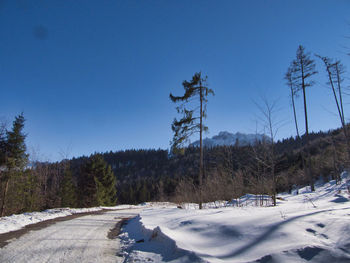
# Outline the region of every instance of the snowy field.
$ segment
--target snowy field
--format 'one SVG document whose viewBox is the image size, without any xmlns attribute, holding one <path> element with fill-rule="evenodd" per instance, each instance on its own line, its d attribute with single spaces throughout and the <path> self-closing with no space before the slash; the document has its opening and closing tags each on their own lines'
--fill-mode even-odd
<svg viewBox="0 0 350 263">
<path fill-rule="evenodd" d="M 280 194 L 277 206 L 255 207 L 256 199 L 254 195 L 247 195 L 238 202 L 235 200 L 225 207 L 199 210 L 192 205 L 187 205 L 187 209 L 179 209 L 175 206 L 165 205 L 145 208 L 138 217 L 132 220 L 124 228 L 121 236 L 126 262 L 271 262 L 350 262 L 350 200 L 348 188 L 350 184 L 350 177 L 345 173 L 342 173 L 342 184 L 338 185 L 333 181 L 323 184 L 318 182 L 315 192 L 311 193 L 308 186 L 299 190 L 299 195 L 294 194 Z"/>
</svg>

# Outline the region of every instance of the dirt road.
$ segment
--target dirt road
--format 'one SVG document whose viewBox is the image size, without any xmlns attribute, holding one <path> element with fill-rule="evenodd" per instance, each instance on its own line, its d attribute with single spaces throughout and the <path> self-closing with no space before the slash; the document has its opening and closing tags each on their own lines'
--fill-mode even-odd
<svg viewBox="0 0 350 263">
<path fill-rule="evenodd" d="M 35 263 L 40 262 L 122 262 L 122 258 L 118 256 L 119 248 L 119 240 L 114 237 L 116 233 L 115 228 L 117 223 L 124 219 L 136 216 L 141 211 L 134 209 L 110 211 L 103 213 L 83 216 L 64 221 L 61 220 L 48 226 L 40 226 L 31 230 L 24 234 L 20 233 L 20 237 L 16 237 L 12 240 L 7 240 L 5 245 L 0 249 L 0 262 L 24 262 L 28 263 L 31 262 Z"/>
</svg>

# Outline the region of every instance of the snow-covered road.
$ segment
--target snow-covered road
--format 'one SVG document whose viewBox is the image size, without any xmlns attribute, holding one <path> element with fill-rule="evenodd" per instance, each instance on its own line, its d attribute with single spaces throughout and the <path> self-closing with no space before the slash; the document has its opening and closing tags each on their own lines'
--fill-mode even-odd
<svg viewBox="0 0 350 263">
<path fill-rule="evenodd" d="M 115 238 L 111 239 L 108 238 L 108 233 L 115 227 L 116 223 L 124 218 L 128 218 L 136 216 L 141 211 L 137 209 L 125 209 L 127 210 L 109 211 L 101 214 L 89 215 L 80 217 L 66 221 L 58 222 L 40 230 L 27 233 L 19 238 L 14 240 L 7 245 L 0 249 L 0 262 L 27 262 L 99 262 L 122 262 L 122 257 L 118 257 L 119 247 L 119 240 Z"/>
</svg>

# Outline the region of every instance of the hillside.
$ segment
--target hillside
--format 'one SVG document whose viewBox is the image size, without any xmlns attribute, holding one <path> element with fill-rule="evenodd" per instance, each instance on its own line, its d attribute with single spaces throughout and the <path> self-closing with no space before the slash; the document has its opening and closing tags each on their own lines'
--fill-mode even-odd
<svg viewBox="0 0 350 263">
<path fill-rule="evenodd" d="M 95 182 L 90 179 L 86 169 L 94 156 L 99 155 L 113 171 L 116 181 L 117 203 L 122 204 L 136 204 L 148 201 L 198 202 L 198 158 L 199 153 L 197 147 L 187 147 L 182 154 L 171 154 L 166 150 L 158 149 L 130 150 L 101 153 L 81 157 L 54 163 L 48 163 L 36 162 L 26 173 L 24 177 L 14 177 L 8 189 L 8 202 L 6 210 L 6 215 L 20 212 L 33 211 L 65 206 L 64 198 L 72 198 L 71 205 L 77 207 L 85 207 L 84 200 L 88 198 L 94 198 L 94 189 L 90 186 Z M 204 151 L 204 168 L 203 201 L 208 202 L 215 200 L 227 200 L 241 196 L 247 193 L 271 194 L 271 177 L 268 169 L 258 161 L 268 157 L 268 152 L 265 143 L 259 143 L 255 145 L 239 146 L 222 146 L 206 147 Z M 311 133 L 309 147 L 305 149 L 305 138 L 288 138 L 275 143 L 275 168 L 278 191 L 289 191 L 308 184 L 308 179 L 304 176 L 303 164 L 301 156 L 309 151 L 311 156 L 312 172 L 315 180 L 321 177 L 326 180 L 336 179 L 336 175 L 346 163 L 346 149 L 341 129 L 327 132 Z M 62 190 L 65 186 L 69 190 L 67 196 L 62 196 Z M 18 198 L 17 191 L 22 193 L 22 198 Z M 88 189 L 93 192 L 84 191 L 80 189 Z M 95 200 L 91 205 L 97 205 Z"/>
<path fill-rule="evenodd" d="M 224 146 L 244 146 L 253 145 L 257 143 L 257 142 L 261 142 L 265 140 L 270 140 L 270 138 L 265 135 L 261 134 L 247 134 L 238 132 L 234 134 L 226 131 L 222 131 L 217 135 L 215 135 L 211 138 L 206 138 L 203 140 L 203 144 L 205 147 Z M 195 141 L 189 145 L 192 146 L 198 147 L 199 145 L 199 140 Z"/>
</svg>

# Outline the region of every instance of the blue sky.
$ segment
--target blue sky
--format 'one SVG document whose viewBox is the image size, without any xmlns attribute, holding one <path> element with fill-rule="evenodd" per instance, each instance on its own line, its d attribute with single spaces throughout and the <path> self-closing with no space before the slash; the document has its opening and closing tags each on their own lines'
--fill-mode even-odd
<svg viewBox="0 0 350 263">
<path fill-rule="evenodd" d="M 346 47 L 350 48 L 350 23 L 350 2 L 345 0 L 273 1 L 246 0 L 226 1 L 185 0 L 171 1 L 54 0 L 1 0 L 0 5 L 0 81 L 1 89 L 0 120 L 11 123 L 15 115 L 23 111 L 26 118 L 27 145 L 40 153 L 41 159 L 58 160 L 62 155 L 75 156 L 88 155 L 96 151 L 112 151 L 133 148 L 168 148 L 172 135 L 170 124 L 176 115 L 175 106 L 168 98 L 170 92 L 180 95 L 183 91 L 181 83 L 199 70 L 208 76 L 208 83 L 215 92 L 215 97 L 209 98 L 207 123 L 210 137 L 222 131 L 254 133 L 259 112 L 254 103 L 262 96 L 279 101 L 280 110 L 275 117 L 287 124 L 279 129 L 278 138 L 295 135 L 288 89 L 283 78 L 299 44 L 304 45 L 307 51 L 341 59 L 349 69 L 350 57 L 345 55 Z M 326 81 L 322 65 L 317 61 L 319 74 L 316 79 L 316 85 L 308 90 L 309 124 L 311 131 L 326 130 L 339 126 L 334 101 L 325 85 Z M 299 125 L 304 130 L 301 99 L 298 98 Z"/>
</svg>

